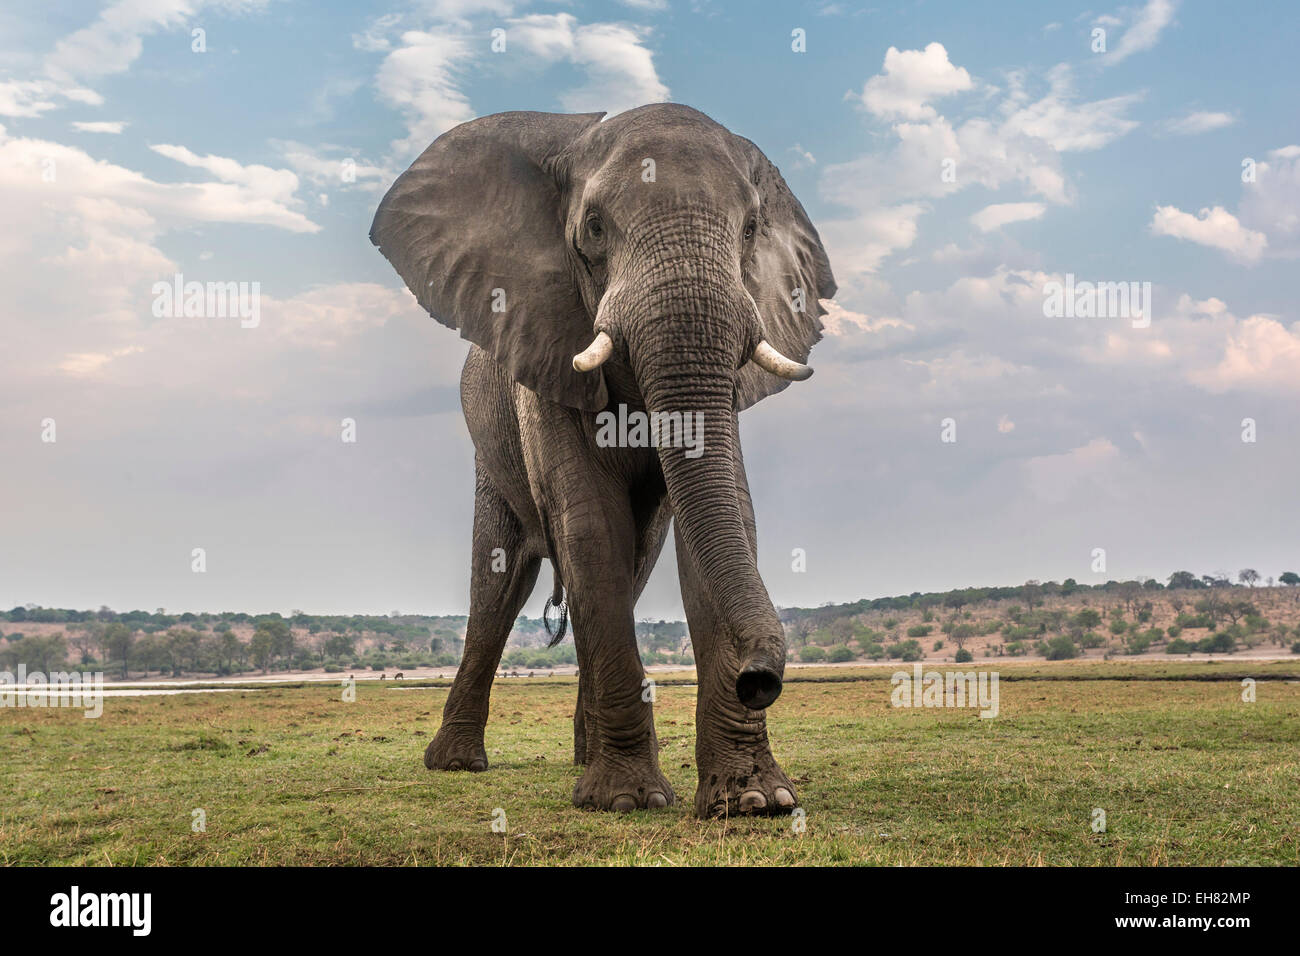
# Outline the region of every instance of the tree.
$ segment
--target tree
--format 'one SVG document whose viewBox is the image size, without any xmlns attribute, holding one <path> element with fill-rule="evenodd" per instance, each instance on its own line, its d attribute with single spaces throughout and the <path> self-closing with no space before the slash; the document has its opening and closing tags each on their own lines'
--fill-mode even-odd
<svg viewBox="0 0 1300 956">
<path fill-rule="evenodd" d="M 254 664 L 266 674 L 273 657 L 275 646 L 275 638 L 272 632 L 260 626 L 255 630 L 249 646 Z"/>
<path fill-rule="evenodd" d="M 355 639 L 342 634 L 334 634 L 327 639 L 324 646 L 324 650 L 329 657 L 340 659 L 346 659 L 351 657 L 354 651 Z M 431 639 L 431 651 L 435 654 L 439 652 L 441 645 L 441 640 L 435 637 Z"/>
<path fill-rule="evenodd" d="M 103 639 L 104 648 L 112 658 L 120 658 L 122 662 L 122 676 L 124 680 L 128 677 L 128 662 L 135 639 L 135 631 L 119 621 L 106 626 Z"/>
<path fill-rule="evenodd" d="M 1073 623 L 1076 626 L 1085 631 L 1093 629 L 1101 625 L 1102 621 L 1102 616 L 1098 611 L 1092 608 L 1086 608 L 1079 611 L 1075 616 Z"/>
<path fill-rule="evenodd" d="M 1176 571 L 1168 578 L 1168 587 L 1171 589 L 1196 589 L 1205 586 L 1194 574 L 1188 571 Z"/>
<path fill-rule="evenodd" d="M 1222 611 L 1230 620 L 1233 625 L 1236 625 L 1239 619 L 1253 615 L 1258 615 L 1258 608 L 1253 603 L 1246 601 L 1238 601 L 1236 602 L 1227 602 L 1222 607 Z"/>
<path fill-rule="evenodd" d="M 957 646 L 959 650 L 963 650 L 967 641 L 975 635 L 976 629 L 973 625 L 965 623 L 954 625 L 947 633 Z"/>
<path fill-rule="evenodd" d="M 233 631 L 228 628 L 218 635 L 217 646 L 217 653 L 225 665 L 225 669 L 229 672 L 233 671 L 234 661 L 244 648 L 242 644 Z"/>
<path fill-rule="evenodd" d="M 1278 578 L 1279 582 L 1289 587 L 1294 587 L 1300 584 L 1300 575 L 1293 571 L 1285 571 Z"/>
<path fill-rule="evenodd" d="M 1260 578 L 1258 571 L 1251 568 L 1247 568 L 1239 571 L 1238 578 L 1239 582 L 1249 587 L 1253 588 Z"/>
<path fill-rule="evenodd" d="M 179 628 L 168 631 L 168 647 L 170 654 L 173 676 L 180 676 L 183 664 L 188 664 L 191 671 L 198 670 L 198 661 L 201 640 L 200 635 L 197 631 L 187 628 Z"/>
</svg>

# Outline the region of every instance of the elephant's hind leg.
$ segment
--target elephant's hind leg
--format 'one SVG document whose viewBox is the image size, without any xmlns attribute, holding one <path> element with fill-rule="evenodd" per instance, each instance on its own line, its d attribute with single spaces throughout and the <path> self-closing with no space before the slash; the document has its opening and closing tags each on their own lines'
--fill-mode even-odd
<svg viewBox="0 0 1300 956">
<path fill-rule="evenodd" d="M 425 765 L 430 769 L 483 771 L 488 765 L 483 735 L 488 713 L 491 684 L 514 621 L 537 581 L 541 558 L 528 550 L 526 535 L 518 518 L 480 469 L 477 475 L 473 535 L 470 608 L 463 657 L 445 705 L 441 727 L 425 752 Z"/>
</svg>

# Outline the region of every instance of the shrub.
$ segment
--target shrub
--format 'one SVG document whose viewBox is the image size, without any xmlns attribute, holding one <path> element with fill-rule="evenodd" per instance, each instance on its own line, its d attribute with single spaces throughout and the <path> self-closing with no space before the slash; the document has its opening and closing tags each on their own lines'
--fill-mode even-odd
<svg viewBox="0 0 1300 956">
<path fill-rule="evenodd" d="M 800 660 L 804 662 L 820 662 L 826 659 L 826 651 L 821 647 L 813 645 L 809 645 L 800 649 L 799 654 Z"/>
<path fill-rule="evenodd" d="M 1300 640 L 1291 645 L 1291 652 L 1294 654 L 1300 654 Z"/>
<path fill-rule="evenodd" d="M 1183 630 L 1182 626 L 1178 624 L 1172 624 L 1167 630 L 1168 637 L 1172 640 L 1179 638 Z"/>
<path fill-rule="evenodd" d="M 955 656 L 955 663 L 965 663 L 970 662 L 974 659 L 972 653 L 968 650 L 964 648 L 958 650 Z"/>
<path fill-rule="evenodd" d="M 923 656 L 923 650 L 918 642 L 914 639 L 901 642 L 897 642 L 888 646 L 886 652 L 890 658 L 900 658 L 904 661 L 911 662 L 920 660 Z"/>
<path fill-rule="evenodd" d="M 918 638 L 928 636 L 932 631 L 932 625 L 928 624 L 919 624 L 911 626 L 907 630 L 907 636 L 913 638 Z"/>
<path fill-rule="evenodd" d="M 944 645 L 944 641 L 941 639 L 935 641 L 932 648 L 934 651 L 938 651 L 942 649 Z"/>
<path fill-rule="evenodd" d="M 854 659 L 854 655 L 851 649 L 845 644 L 839 644 L 830 648 L 826 658 L 833 663 L 838 663 L 850 661 Z"/>
<path fill-rule="evenodd" d="M 1105 643 L 1105 639 L 1094 631 L 1089 631 L 1080 637 L 1078 643 L 1083 648 L 1094 648 L 1103 646 Z"/>
<path fill-rule="evenodd" d="M 1236 641 L 1233 635 L 1225 631 L 1222 631 L 1196 642 L 1196 650 L 1203 653 L 1230 653 L 1236 650 Z"/>
<path fill-rule="evenodd" d="M 1138 655 L 1148 650 L 1152 641 L 1149 632 L 1130 634 L 1126 642 L 1127 646 L 1127 652 L 1131 655 Z"/>
<path fill-rule="evenodd" d="M 1165 649 L 1167 654 L 1188 654 L 1193 652 L 1197 648 L 1193 644 L 1180 638 L 1177 638 L 1169 642 Z"/>
<path fill-rule="evenodd" d="M 1067 635 L 1057 635 L 1046 643 L 1046 656 L 1048 660 L 1062 660 L 1076 658 L 1079 652 L 1073 641 Z"/>
<path fill-rule="evenodd" d="M 1005 644 L 1006 653 L 1012 656 L 1024 656 L 1027 652 L 1027 645 L 1022 641 L 1018 640 Z"/>
<path fill-rule="evenodd" d="M 882 658 L 886 655 L 886 650 L 880 643 L 870 643 L 864 646 L 864 653 L 870 658 L 874 660 L 878 660 Z"/>
</svg>

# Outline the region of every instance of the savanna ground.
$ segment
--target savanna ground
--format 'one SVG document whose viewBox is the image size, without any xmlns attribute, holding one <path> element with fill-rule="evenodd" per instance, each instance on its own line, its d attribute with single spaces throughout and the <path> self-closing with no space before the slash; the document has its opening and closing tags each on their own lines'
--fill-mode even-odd
<svg viewBox="0 0 1300 956">
<path fill-rule="evenodd" d="M 343 702 L 339 685 L 310 684 L 228 693 L 106 699 L 100 719 L 84 719 L 79 710 L 0 708 L 0 754 L 5 770 L 0 797 L 0 862 L 10 864 L 156 865 L 256 864 L 748 864 L 1295 865 L 1300 862 L 1300 662 L 1144 663 L 1118 661 L 1068 665 L 1000 663 L 1000 715 L 984 720 L 973 710 L 893 708 L 889 669 L 794 670 L 769 718 L 775 752 L 796 782 L 806 816 L 801 834 L 790 817 L 699 822 L 689 812 L 695 784 L 692 675 L 658 675 L 656 714 L 661 765 L 677 792 L 677 806 L 620 816 L 576 810 L 568 801 L 579 771 L 571 763 L 574 680 L 497 680 L 486 738 L 492 768 L 485 774 L 428 772 L 421 763 L 423 749 L 438 726 L 447 688 L 358 683 L 355 703 Z M 1255 703 L 1242 702 L 1241 676 L 1258 679 Z M 1106 811 L 1106 832 L 1093 832 L 1094 809 Z M 198 808 L 206 814 L 206 832 L 191 831 Z M 497 810 L 504 811 L 505 833 L 491 828 Z"/>
</svg>

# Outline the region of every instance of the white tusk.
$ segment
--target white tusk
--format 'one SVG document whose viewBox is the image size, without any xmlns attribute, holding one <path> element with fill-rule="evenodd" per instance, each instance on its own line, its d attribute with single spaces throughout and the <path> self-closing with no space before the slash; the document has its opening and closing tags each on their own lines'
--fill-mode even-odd
<svg viewBox="0 0 1300 956">
<path fill-rule="evenodd" d="M 768 344 L 766 340 L 761 340 L 750 359 L 757 365 L 780 378 L 795 381 L 802 381 L 808 379 L 813 373 L 813 369 L 808 366 L 795 361 L 787 357 Z"/>
<path fill-rule="evenodd" d="M 589 347 L 583 352 L 575 356 L 572 363 L 575 370 L 579 372 L 588 372 L 597 368 L 610 358 L 613 352 L 614 344 L 610 336 L 602 331 L 597 334 Z"/>
</svg>

